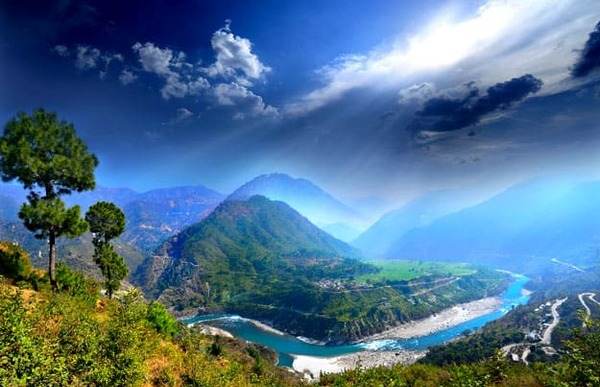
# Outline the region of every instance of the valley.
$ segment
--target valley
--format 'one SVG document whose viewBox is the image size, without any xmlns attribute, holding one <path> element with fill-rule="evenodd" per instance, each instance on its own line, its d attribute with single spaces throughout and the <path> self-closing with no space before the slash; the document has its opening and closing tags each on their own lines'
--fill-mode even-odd
<svg viewBox="0 0 600 387">
<path fill-rule="evenodd" d="M 482 359 L 501 348 L 506 357 L 526 363 L 550 358 L 560 351 L 565 330 L 575 325 L 571 300 L 582 299 L 579 304 L 592 315 L 596 304 L 588 285 L 576 287 L 582 291 L 571 298 L 560 298 L 560 285 L 544 286 L 542 282 L 565 268 L 589 282 L 593 276 L 584 263 L 571 264 L 568 258 L 546 258 L 528 269 L 533 281 L 489 266 L 453 260 L 367 259 L 362 251 L 329 235 L 287 203 L 258 195 L 247 196 L 252 192 L 267 193 L 276 198 L 295 191 L 277 186 L 283 181 L 294 185 L 298 182 L 277 174 L 259 178 L 225 200 L 204 188 L 176 188 L 141 194 L 124 190 L 117 195 L 115 190 L 107 190 L 122 201 L 129 218 L 126 234 L 115 242 L 131 269 L 130 282 L 142 288 L 148 297 L 166 305 L 188 325 L 196 325 L 204 334 L 233 337 L 264 345 L 276 351 L 279 365 L 292 368 L 313 380 L 322 372 L 340 372 L 360 366 L 374 367 L 419 362 L 439 364 L 462 359 Z M 17 206 L 9 202 L 3 205 L 5 217 L 0 235 L 18 242 L 34 253 L 33 263 L 42 262 L 44 243 L 33 238 L 10 214 Z M 85 235 L 73 240 L 66 240 L 59 245 L 64 260 L 70 265 L 98 277 L 96 266 L 79 258 L 91 253 L 90 236 Z M 536 324 L 528 323 L 524 337 L 516 333 L 524 327 L 503 326 L 528 308 L 529 292 L 524 290 L 525 283 L 534 291 L 534 300 L 553 298 L 548 301 L 548 318 L 540 308 Z M 456 350 L 465 339 L 468 343 L 480 342 L 456 356 Z M 84 206 L 94 199 L 82 198 L 77 201 Z M 317 189 L 317 197 L 332 198 Z M 536 331 L 539 343 L 532 341 Z M 98 197 L 107 197 L 102 189 Z M 271 179 L 278 182 L 273 190 Z M 302 185 L 315 188 L 303 180 Z M 499 268 L 512 268 L 499 263 Z"/>
<path fill-rule="evenodd" d="M 475 301 L 459 305 L 443 310 L 431 317 L 405 323 L 386 331 L 355 342 L 339 345 L 326 345 L 303 338 L 262 329 L 251 321 L 234 315 L 214 315 L 200 316 L 183 320 L 188 324 L 202 323 L 223 329 L 241 338 L 273 348 L 279 354 L 279 365 L 291 367 L 302 372 L 305 367 L 313 375 L 318 375 L 320 370 L 341 370 L 355 366 L 358 359 L 370 359 L 363 366 L 390 365 L 398 363 L 409 364 L 414 362 L 424 355 L 429 347 L 441 344 L 460 336 L 465 330 L 473 330 L 501 317 L 514 307 L 527 303 L 528 297 L 522 295 L 522 290 L 529 279 L 522 277 L 518 277 L 512 281 L 507 290 L 495 298 Z"/>
<path fill-rule="evenodd" d="M 246 201 L 226 201 L 207 218 L 166 243 L 162 248 L 161 254 L 145 261 L 139 279 L 147 291 L 182 314 L 227 312 L 262 321 L 288 333 L 330 343 L 339 343 L 357 340 L 398 324 L 423 317 L 452 305 L 502 293 L 508 282 L 508 276 L 484 268 L 472 269 L 459 265 L 406 263 L 373 265 L 357 259 L 358 252 L 350 246 L 327 235 L 284 203 L 255 196 Z"/>
<path fill-rule="evenodd" d="M 600 387 L 600 0 L 202 1 L 0 0 L 0 255 L 0 387 Z"/>
</svg>

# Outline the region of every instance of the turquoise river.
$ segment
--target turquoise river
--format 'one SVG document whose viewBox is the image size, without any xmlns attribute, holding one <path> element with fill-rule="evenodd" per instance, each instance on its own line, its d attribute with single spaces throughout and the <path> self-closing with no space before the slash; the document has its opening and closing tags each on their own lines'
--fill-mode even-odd
<svg viewBox="0 0 600 387">
<path fill-rule="evenodd" d="M 332 357 L 367 350 L 395 350 L 406 349 L 420 350 L 446 342 L 460 335 L 466 330 L 471 330 L 479 328 L 489 322 L 500 318 L 514 307 L 528 302 L 529 298 L 523 290 L 528 278 L 516 275 L 515 279 L 501 295 L 502 301 L 501 307 L 493 312 L 473 319 L 452 327 L 424 336 L 408 339 L 389 339 L 343 345 L 323 345 L 311 343 L 293 336 L 280 334 L 259 328 L 248 320 L 237 315 L 214 314 L 197 316 L 183 321 L 188 324 L 192 324 L 202 322 L 226 330 L 236 337 L 269 347 L 279 354 L 279 365 L 291 367 L 293 360 L 292 355 L 302 355 L 322 357 Z"/>
</svg>

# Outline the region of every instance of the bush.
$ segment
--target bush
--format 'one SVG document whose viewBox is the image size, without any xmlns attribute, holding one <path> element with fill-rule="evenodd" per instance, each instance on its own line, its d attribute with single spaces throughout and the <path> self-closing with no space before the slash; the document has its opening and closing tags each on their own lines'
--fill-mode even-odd
<svg viewBox="0 0 600 387">
<path fill-rule="evenodd" d="M 27 280 L 32 272 L 32 268 L 28 254 L 20 246 L 7 242 L 0 242 L 0 274 L 8 278 L 18 281 Z"/>
<path fill-rule="evenodd" d="M 56 274 L 58 290 L 73 296 L 83 296 L 91 300 L 95 301 L 99 291 L 99 286 L 97 282 L 84 274 L 73 270 L 63 263 L 58 263 Z"/>
<path fill-rule="evenodd" d="M 27 307 L 24 303 L 21 291 L 12 290 L 4 284 L 0 284 L 0 386 L 66 385 L 68 382 L 63 359 L 55 358 L 52 353 L 53 347 L 46 342 L 41 336 L 37 334 L 35 315 L 28 314 Z"/>
<path fill-rule="evenodd" d="M 215 341 L 207 348 L 207 353 L 212 356 L 217 357 L 222 355 L 223 353 L 223 348 L 222 344 L 218 342 L 218 336 Z"/>
<path fill-rule="evenodd" d="M 152 327 L 158 332 L 166 335 L 171 337 L 175 335 L 179 332 L 180 328 L 180 324 L 167 310 L 161 303 L 155 301 L 149 304 L 146 318 Z"/>
</svg>

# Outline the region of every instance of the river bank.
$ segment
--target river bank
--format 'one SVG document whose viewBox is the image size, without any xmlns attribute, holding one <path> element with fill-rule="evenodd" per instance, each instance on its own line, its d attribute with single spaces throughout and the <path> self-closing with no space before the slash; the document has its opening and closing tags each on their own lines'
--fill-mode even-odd
<svg viewBox="0 0 600 387">
<path fill-rule="evenodd" d="M 292 368 L 296 371 L 304 375 L 307 380 L 317 380 L 322 373 L 338 373 L 360 367 L 363 368 L 371 368 L 381 366 L 390 367 L 397 364 L 412 364 L 424 356 L 427 351 L 418 351 L 401 350 L 397 351 L 363 351 L 341 356 L 331 357 L 322 357 L 298 355 L 293 356 Z"/>
<path fill-rule="evenodd" d="M 445 309 L 426 318 L 405 323 L 368 337 L 359 341 L 360 343 L 386 339 L 407 339 L 429 335 L 442 330 L 447 329 L 473 319 L 493 312 L 501 307 L 503 301 L 498 297 L 489 297 L 461 304 Z"/>
<path fill-rule="evenodd" d="M 359 367 L 368 368 L 383 366 L 389 367 L 398 364 L 412 364 L 427 354 L 427 350 L 412 350 L 400 349 L 391 351 L 385 350 L 367 350 L 339 356 L 329 357 L 298 355 L 292 355 L 293 359 L 292 368 L 296 371 L 304 374 L 307 379 L 312 380 L 318 379 L 320 373 L 337 373 Z M 457 305 L 443 310 L 426 318 L 405 323 L 369 337 L 357 343 L 366 344 L 383 340 L 411 339 L 429 335 L 454 327 L 468 321 L 496 311 L 502 306 L 502 300 L 498 297 L 489 297 L 482 299 Z"/>
<path fill-rule="evenodd" d="M 204 324 L 190 324 L 190 326 L 192 326 L 196 329 L 201 333 L 205 335 L 214 336 L 220 336 L 230 338 L 234 338 L 234 336 L 230 333 L 222 329 L 208 325 Z"/>
<path fill-rule="evenodd" d="M 197 316 L 183 321 L 189 324 L 201 323 L 222 329 L 237 338 L 269 347 L 278 354 L 279 365 L 295 369 L 300 372 L 306 369 L 308 375 L 318 376 L 320 372 L 336 372 L 357 367 L 359 363 L 363 367 L 387 366 L 399 363 L 410 363 L 415 361 L 426 353 L 427 348 L 450 341 L 458 337 L 466 330 L 475 330 L 489 322 L 501 317 L 515 306 L 527 303 L 529 298 L 524 288 L 528 278 L 515 275 L 515 279 L 498 298 L 490 297 L 454 306 L 429 317 L 397 326 L 358 342 L 336 345 L 326 345 L 308 339 L 296 337 L 273 329 L 267 325 L 237 315 L 219 314 Z"/>
</svg>

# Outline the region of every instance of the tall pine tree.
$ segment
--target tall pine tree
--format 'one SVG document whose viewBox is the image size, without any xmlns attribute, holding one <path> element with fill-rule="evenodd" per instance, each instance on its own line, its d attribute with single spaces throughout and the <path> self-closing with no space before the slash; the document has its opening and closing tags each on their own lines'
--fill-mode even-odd
<svg viewBox="0 0 600 387">
<path fill-rule="evenodd" d="M 56 114 L 38 108 L 31 115 L 20 113 L 6 124 L 3 136 L 0 139 L 0 173 L 3 181 L 18 181 L 29 192 L 28 202 L 22 205 L 19 216 L 23 221 L 26 228 L 35 233 L 36 238 L 48 240 L 49 251 L 48 258 L 48 273 L 53 289 L 57 288 L 56 280 L 57 238 L 64 236 L 72 238 L 80 235 L 86 231 L 88 225 L 80 216 L 80 206 L 67 208 L 60 196 L 94 189 L 95 185 L 94 171 L 98 164 L 97 158 L 89 152 L 85 143 L 78 137 L 72 124 L 59 120 Z"/>
</svg>

